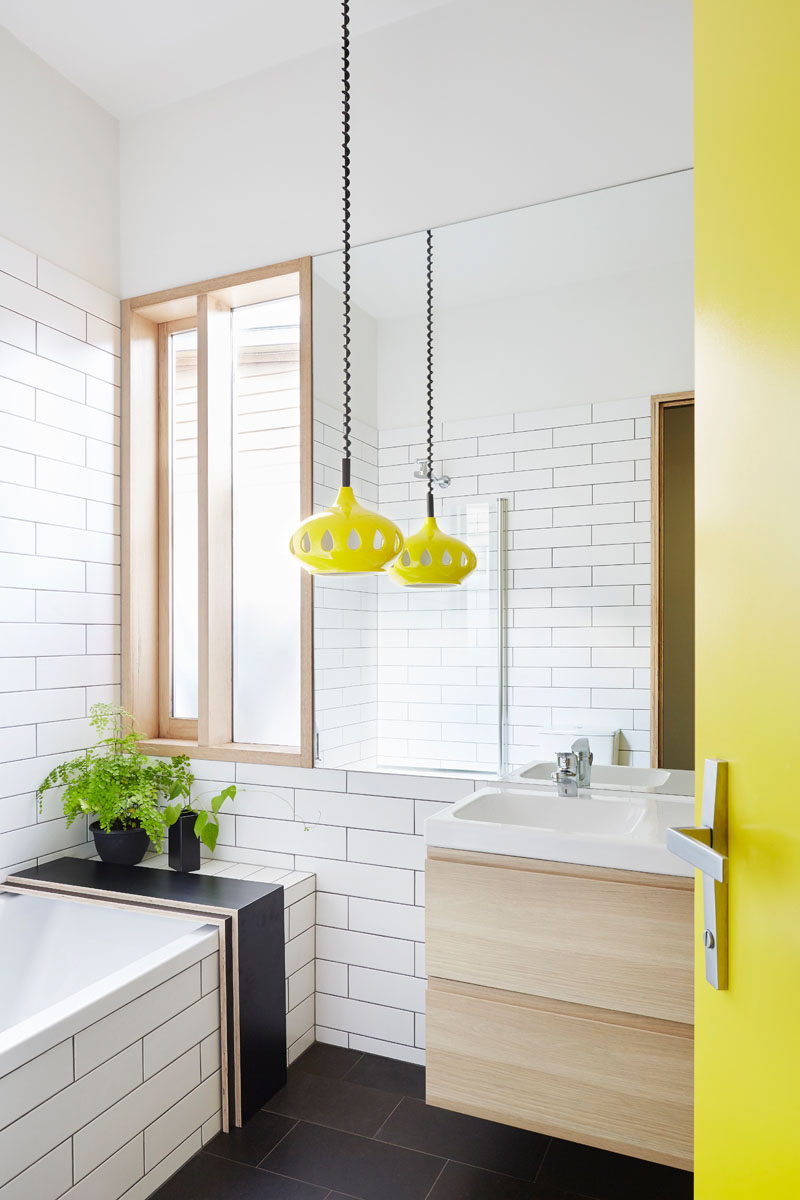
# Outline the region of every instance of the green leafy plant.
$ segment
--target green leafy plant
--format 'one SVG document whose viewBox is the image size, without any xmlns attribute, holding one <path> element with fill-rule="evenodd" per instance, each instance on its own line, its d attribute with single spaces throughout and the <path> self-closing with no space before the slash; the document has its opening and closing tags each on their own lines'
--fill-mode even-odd
<svg viewBox="0 0 800 1200">
<path fill-rule="evenodd" d="M 99 702 L 90 709 L 91 724 L 99 737 L 96 745 L 75 758 L 55 766 L 36 790 L 41 812 L 45 792 L 52 788 L 63 787 L 63 809 L 68 827 L 81 815 L 94 815 L 104 832 L 138 828 L 144 828 L 157 852 L 162 848 L 164 833 L 164 813 L 159 807 L 159 798 L 189 794 L 193 778 L 186 755 L 164 760 L 149 758 L 137 748 L 139 736 L 133 724 L 133 718 L 121 707 Z"/>
<path fill-rule="evenodd" d="M 185 791 L 176 788 L 170 796 L 170 800 L 176 800 L 180 795 L 184 802 L 168 804 L 164 814 L 164 822 L 167 827 L 173 826 L 183 814 L 194 814 L 196 818 L 194 826 L 194 832 L 213 854 L 219 835 L 219 811 L 226 800 L 233 800 L 236 795 L 236 786 L 231 784 L 212 798 L 208 809 L 200 807 L 195 800 L 190 800 L 190 788 Z"/>
</svg>

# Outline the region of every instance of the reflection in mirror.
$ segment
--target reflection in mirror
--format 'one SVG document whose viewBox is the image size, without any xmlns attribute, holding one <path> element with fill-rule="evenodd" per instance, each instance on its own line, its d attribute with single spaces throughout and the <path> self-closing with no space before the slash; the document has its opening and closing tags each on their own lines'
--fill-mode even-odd
<svg viewBox="0 0 800 1200">
<path fill-rule="evenodd" d="M 415 592 L 398 588 L 388 577 L 318 578 L 315 585 L 315 695 L 319 761 L 326 766 L 402 771 L 461 771 L 468 775 L 501 775 L 553 757 L 588 729 L 596 762 L 641 767 L 690 768 L 690 761 L 666 762 L 651 731 L 651 397 L 690 392 L 693 383 L 692 172 L 679 173 L 436 230 L 435 380 L 436 514 L 443 528 L 468 542 L 478 555 L 478 568 L 458 590 Z M 417 234 L 357 248 L 353 254 L 353 484 L 365 500 L 408 531 L 418 525 L 426 489 L 420 470 L 425 434 L 425 234 Z M 341 453 L 341 254 L 327 254 L 314 260 L 315 507 L 329 504 L 337 486 Z"/>
</svg>

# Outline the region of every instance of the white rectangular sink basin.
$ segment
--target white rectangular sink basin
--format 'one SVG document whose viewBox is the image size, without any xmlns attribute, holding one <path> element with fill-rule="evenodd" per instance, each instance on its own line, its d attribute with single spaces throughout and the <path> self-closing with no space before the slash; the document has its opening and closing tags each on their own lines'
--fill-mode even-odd
<svg viewBox="0 0 800 1200">
<path fill-rule="evenodd" d="M 693 825 L 694 799 L 687 797 L 663 797 L 642 793 L 581 790 L 577 798 L 560 797 L 552 786 L 508 787 L 486 788 L 425 820 L 425 842 L 431 846 L 670 875 L 693 876 L 693 870 L 666 849 L 666 830 L 673 825 Z"/>
<path fill-rule="evenodd" d="M 667 795 L 694 796 L 694 772 L 661 768 L 645 768 L 620 765 L 594 764 L 591 771 L 591 788 L 603 790 L 646 792 Z M 531 783 L 536 784 L 552 782 L 551 776 L 555 769 L 555 762 L 543 761 L 531 763 L 505 777 L 504 783 L 525 785 Z"/>
</svg>

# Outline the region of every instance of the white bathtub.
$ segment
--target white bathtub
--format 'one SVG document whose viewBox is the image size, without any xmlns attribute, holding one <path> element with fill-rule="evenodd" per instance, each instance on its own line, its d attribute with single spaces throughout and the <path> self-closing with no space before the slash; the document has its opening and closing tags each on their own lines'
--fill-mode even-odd
<svg viewBox="0 0 800 1200">
<path fill-rule="evenodd" d="M 218 928 L 193 921 L 60 899 L 0 892 L 0 1200 L 47 1200 L 89 1190 L 107 1200 L 144 1200 L 218 1129 L 221 1108 Z"/>
</svg>

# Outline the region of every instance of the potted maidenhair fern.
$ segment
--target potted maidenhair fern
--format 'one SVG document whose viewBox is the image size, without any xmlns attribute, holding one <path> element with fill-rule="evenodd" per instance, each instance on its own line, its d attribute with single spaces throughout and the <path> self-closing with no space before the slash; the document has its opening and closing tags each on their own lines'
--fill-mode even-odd
<svg viewBox="0 0 800 1200">
<path fill-rule="evenodd" d="M 41 812 L 44 794 L 52 788 L 63 787 L 63 809 L 69 826 L 80 816 L 94 817 L 89 826 L 102 861 L 124 865 L 133 865 L 141 861 L 151 843 L 158 853 L 162 848 L 166 828 L 174 823 L 179 813 L 189 810 L 193 777 L 187 756 L 161 759 L 147 757 L 138 748 L 139 737 L 129 713 L 119 706 L 97 703 L 90 710 L 91 724 L 98 736 L 95 746 L 76 757 L 55 767 L 42 782 L 37 791 Z M 233 786 L 211 799 L 211 812 L 191 806 L 196 830 L 213 852 L 219 827 L 218 812 L 223 802 L 236 794 Z M 167 803 L 166 813 L 160 803 Z"/>
</svg>

